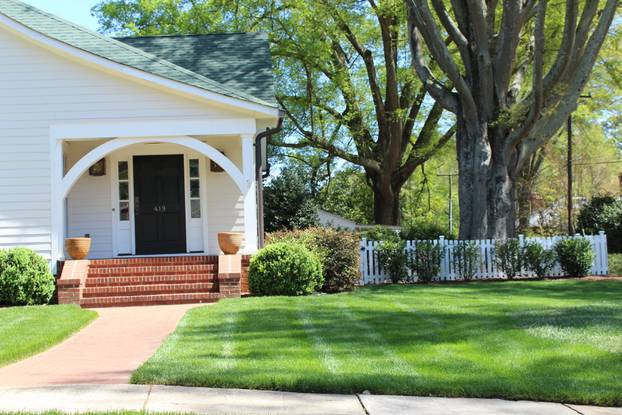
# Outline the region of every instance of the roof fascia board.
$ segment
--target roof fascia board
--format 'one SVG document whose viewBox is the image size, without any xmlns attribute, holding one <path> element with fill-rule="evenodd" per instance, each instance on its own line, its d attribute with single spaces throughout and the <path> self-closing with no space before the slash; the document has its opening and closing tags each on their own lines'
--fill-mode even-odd
<svg viewBox="0 0 622 415">
<path fill-rule="evenodd" d="M 108 71 L 168 90 L 225 107 L 250 112 L 261 118 L 279 118 L 279 109 L 229 97 L 156 75 L 109 60 L 67 44 L 42 34 L 0 13 L 0 26 L 34 43 L 81 61 L 94 65 Z"/>
</svg>

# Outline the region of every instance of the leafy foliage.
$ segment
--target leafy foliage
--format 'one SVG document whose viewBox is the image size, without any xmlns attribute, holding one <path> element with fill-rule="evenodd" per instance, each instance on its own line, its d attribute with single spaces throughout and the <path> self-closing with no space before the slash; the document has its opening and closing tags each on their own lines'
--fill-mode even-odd
<svg viewBox="0 0 622 415">
<path fill-rule="evenodd" d="M 523 266 L 523 251 L 519 239 L 509 239 L 496 242 L 495 250 L 496 254 L 497 264 L 510 280 L 520 274 Z"/>
<path fill-rule="evenodd" d="M 440 245 L 432 242 L 421 242 L 416 244 L 410 264 L 412 270 L 417 276 L 417 280 L 425 283 L 429 282 L 440 273 L 441 260 L 444 256 L 444 250 Z"/>
<path fill-rule="evenodd" d="M 527 242 L 524 246 L 524 262 L 526 269 L 536 274 L 538 278 L 546 277 L 554 266 L 557 260 L 556 253 L 552 250 L 544 249 L 538 242 Z"/>
<path fill-rule="evenodd" d="M 283 230 L 303 229 L 317 225 L 318 221 L 317 212 L 317 205 L 305 173 L 305 170 L 299 167 L 286 168 L 265 187 L 264 197 L 265 215 L 265 228 L 267 232 L 271 232 Z"/>
<path fill-rule="evenodd" d="M 395 235 L 394 235 L 381 241 L 378 246 L 378 258 L 382 267 L 389 275 L 393 283 L 397 283 L 405 280 L 408 276 L 408 257 L 405 250 L 405 242 Z"/>
<path fill-rule="evenodd" d="M 480 251 L 475 243 L 468 241 L 460 241 L 453 249 L 453 254 L 459 275 L 463 280 L 468 281 L 474 278 L 480 264 Z"/>
<path fill-rule="evenodd" d="M 577 229 L 589 233 L 595 234 L 604 230 L 607 235 L 608 248 L 610 252 L 622 252 L 622 199 L 618 199 L 612 196 L 595 196 L 580 211 L 577 223 Z"/>
<path fill-rule="evenodd" d="M 590 271 L 594 255 L 590 241 L 585 238 L 577 237 L 560 240 L 555 246 L 555 250 L 562 269 L 566 275 L 574 277 L 586 276 Z"/>
<path fill-rule="evenodd" d="M 359 264 L 360 256 L 358 235 L 352 232 L 342 231 L 329 228 L 309 228 L 311 229 L 283 232 L 279 232 L 268 235 L 267 241 L 269 244 L 276 243 L 298 243 L 303 245 L 317 256 L 322 264 L 324 283 L 320 291 L 332 293 L 352 290 L 359 279 Z"/>
<path fill-rule="evenodd" d="M 447 235 L 447 228 L 436 222 L 418 221 L 418 222 L 408 225 L 404 230 L 400 232 L 400 237 L 405 240 L 437 240 L 441 235 L 449 238 L 453 235 Z"/>
<path fill-rule="evenodd" d="M 259 251 L 251 260 L 249 270 L 249 286 L 252 293 L 256 295 L 286 295 L 291 296 L 311 294 L 322 286 L 323 280 L 321 263 L 317 256 L 300 244 L 284 243 L 277 243 L 268 246 Z"/>
<path fill-rule="evenodd" d="M 0 251 L 0 305 L 9 306 L 34 305 L 47 304 L 50 300 L 54 291 L 54 278 L 49 268 L 47 261 L 35 252 L 29 249 L 23 248 L 15 248 L 13 249 Z"/>
</svg>

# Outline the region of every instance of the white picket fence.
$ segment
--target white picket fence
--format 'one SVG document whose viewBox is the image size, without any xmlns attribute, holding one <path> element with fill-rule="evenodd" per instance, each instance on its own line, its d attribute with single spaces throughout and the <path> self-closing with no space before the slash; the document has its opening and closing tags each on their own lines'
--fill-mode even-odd
<svg viewBox="0 0 622 415">
<path fill-rule="evenodd" d="M 383 270 L 378 257 L 378 248 L 379 242 L 363 239 L 360 244 L 361 253 L 360 268 L 362 285 L 375 284 L 382 284 L 391 280 Z M 461 279 L 457 268 L 457 264 L 454 255 L 454 249 L 461 241 L 445 239 L 441 236 L 438 240 L 430 241 L 406 241 L 406 253 L 410 257 L 416 248 L 417 243 L 424 242 L 430 242 L 440 245 L 443 249 L 444 254 L 441 263 L 440 273 L 432 280 L 437 281 L 452 281 Z M 480 250 L 478 270 L 473 278 L 483 280 L 505 278 L 505 274 L 497 267 L 497 261 L 495 255 L 495 240 L 471 240 Z M 582 236 L 578 235 L 573 237 L 583 237 L 591 241 L 594 257 L 591 271 L 591 275 L 608 275 L 607 241 L 605 233 L 601 232 L 597 235 Z M 519 236 L 520 243 L 535 242 L 540 244 L 546 249 L 552 249 L 557 242 L 568 237 L 564 236 L 527 238 Z M 552 277 L 563 275 L 560 265 L 556 264 L 550 273 Z M 525 270 L 521 272 L 521 277 L 535 277 L 532 273 Z M 409 279 L 416 282 L 416 276 L 410 275 Z"/>
</svg>

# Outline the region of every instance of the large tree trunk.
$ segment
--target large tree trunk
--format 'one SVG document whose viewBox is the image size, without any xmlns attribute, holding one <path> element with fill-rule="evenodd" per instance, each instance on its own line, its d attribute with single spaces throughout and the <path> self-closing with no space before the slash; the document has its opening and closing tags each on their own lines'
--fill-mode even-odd
<svg viewBox="0 0 622 415">
<path fill-rule="evenodd" d="M 459 239 L 502 239 L 515 235 L 515 202 L 514 183 L 508 171 L 503 149 L 501 145 L 492 146 L 488 143 L 494 142 L 485 123 L 473 123 L 469 125 L 464 121 L 459 121 L 457 133 L 457 151 L 460 174 L 459 180 L 460 223 Z"/>
<path fill-rule="evenodd" d="M 374 223 L 380 225 L 399 226 L 401 221 L 400 197 L 401 187 L 396 189 L 394 185 L 388 184 L 383 185 L 384 180 L 380 180 L 373 183 L 374 199 Z"/>
</svg>

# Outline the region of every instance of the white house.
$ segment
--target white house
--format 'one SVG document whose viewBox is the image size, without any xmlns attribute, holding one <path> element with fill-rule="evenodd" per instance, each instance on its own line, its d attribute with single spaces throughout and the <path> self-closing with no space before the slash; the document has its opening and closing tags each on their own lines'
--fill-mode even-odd
<svg viewBox="0 0 622 415">
<path fill-rule="evenodd" d="M 257 248 L 258 234 L 255 145 L 257 134 L 278 126 L 280 113 L 275 100 L 267 38 L 260 34 L 153 37 L 114 39 L 92 32 L 15 0 L 0 0 L 0 248 L 20 246 L 30 247 L 54 263 L 65 258 L 63 238 L 89 234 L 92 239 L 91 259 L 149 255 L 218 254 L 217 232 L 238 231 L 245 234 L 244 253 L 253 253 Z"/>
</svg>

